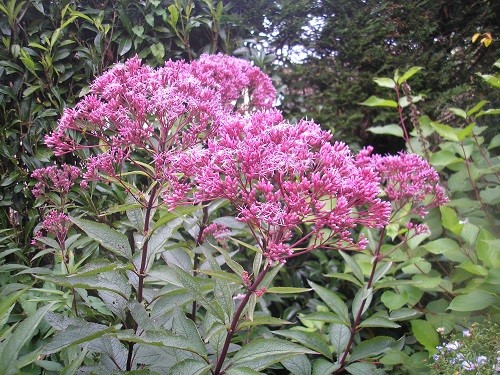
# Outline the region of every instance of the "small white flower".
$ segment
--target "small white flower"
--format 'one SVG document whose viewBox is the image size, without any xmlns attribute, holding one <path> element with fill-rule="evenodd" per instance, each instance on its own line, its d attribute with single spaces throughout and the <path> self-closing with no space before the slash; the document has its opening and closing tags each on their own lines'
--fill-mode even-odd
<svg viewBox="0 0 500 375">
<path fill-rule="evenodd" d="M 454 342 L 450 342 L 447 344 L 446 345 L 447 350 L 450 351 L 457 350 L 461 345 L 461 343 L 457 341 L 452 341 Z"/>
<path fill-rule="evenodd" d="M 435 330 L 439 333 L 442 334 L 445 332 L 445 328 L 443 327 L 439 327 Z"/>
<path fill-rule="evenodd" d="M 476 366 L 474 363 L 467 361 L 463 361 L 461 364 L 464 370 L 469 371 L 475 370 Z"/>
<path fill-rule="evenodd" d="M 476 361 L 477 363 L 477 365 L 481 365 L 487 363 L 487 357 L 485 356 L 478 356 Z"/>
<path fill-rule="evenodd" d="M 471 336 L 471 332 L 468 330 L 466 330 L 462 332 L 464 337 L 469 337 Z"/>
</svg>

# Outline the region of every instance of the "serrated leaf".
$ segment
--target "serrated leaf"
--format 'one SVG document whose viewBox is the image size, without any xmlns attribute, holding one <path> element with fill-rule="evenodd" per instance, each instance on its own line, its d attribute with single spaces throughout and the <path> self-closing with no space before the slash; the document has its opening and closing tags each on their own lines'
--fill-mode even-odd
<svg viewBox="0 0 500 375">
<path fill-rule="evenodd" d="M 460 129 L 455 129 L 445 124 L 437 123 L 439 122 L 430 121 L 430 123 L 429 123 L 434 130 L 442 137 L 447 140 L 455 142 L 459 142 L 460 140 L 458 134 L 458 133 Z"/>
<path fill-rule="evenodd" d="M 279 331 L 274 331 L 273 333 L 296 341 L 302 345 L 323 355 L 328 358 L 331 358 L 332 353 L 327 342 L 322 335 L 316 332 L 307 332 L 296 330 L 283 330 Z"/>
<path fill-rule="evenodd" d="M 186 317 L 181 309 L 176 309 L 173 315 L 172 330 L 175 334 L 187 337 L 189 340 L 191 345 L 196 349 L 198 354 L 205 359 L 208 359 L 208 357 L 205 346 L 201 338 L 197 328 L 194 322 Z"/>
<path fill-rule="evenodd" d="M 382 303 L 390 310 L 394 310 L 398 309 L 403 306 L 408 302 L 408 296 L 404 296 L 398 293 L 396 293 L 392 291 L 386 291 L 382 294 L 381 299 Z"/>
<path fill-rule="evenodd" d="M 377 369 L 377 368 L 374 364 L 370 363 L 363 363 L 357 362 L 359 363 L 354 363 L 349 365 L 345 369 L 349 374 L 354 375 L 386 375 L 385 371 L 381 369 Z"/>
<path fill-rule="evenodd" d="M 293 357 L 282 361 L 282 365 L 289 371 L 291 375 L 311 375 L 311 365 L 309 360 L 306 355 L 297 355 Z"/>
<path fill-rule="evenodd" d="M 352 352 L 349 358 L 349 361 L 352 362 L 362 359 L 371 358 L 379 355 L 389 350 L 395 342 L 393 338 L 385 336 L 378 336 L 371 339 L 362 342 L 352 350 Z"/>
<path fill-rule="evenodd" d="M 466 111 L 463 110 L 458 108 L 449 108 L 448 110 L 452 113 L 464 119 L 468 118 L 467 117 L 467 115 Z"/>
<path fill-rule="evenodd" d="M 351 329 L 347 326 L 342 324 L 331 324 L 329 333 L 330 341 L 334 348 L 335 353 L 337 353 L 337 357 L 340 357 L 345 351 L 347 347 L 350 340 L 351 333 Z"/>
<path fill-rule="evenodd" d="M 343 300 L 339 297 L 333 292 L 329 290 L 310 281 L 308 281 L 309 285 L 314 289 L 321 299 L 331 310 L 348 324 L 349 322 L 349 315 L 347 307 Z"/>
<path fill-rule="evenodd" d="M 436 353 L 436 346 L 439 345 L 439 337 L 437 332 L 433 326 L 429 322 L 425 320 L 411 320 L 412 331 L 416 339 L 425 347 L 427 351 L 432 354 Z"/>
<path fill-rule="evenodd" d="M 336 371 L 336 370 L 340 369 L 341 365 L 336 363 L 335 364 L 325 360 L 322 357 L 314 362 L 312 375 L 330 375 Z"/>
<path fill-rule="evenodd" d="M 393 100 L 380 98 L 376 96 L 372 96 L 367 99 L 359 104 L 372 107 L 388 107 L 395 108 L 399 107 L 397 102 Z"/>
<path fill-rule="evenodd" d="M 283 340 L 275 338 L 258 338 L 253 340 L 240 349 L 230 361 L 231 367 L 247 367 L 259 371 L 265 369 L 274 364 L 299 354 L 315 354 L 315 352 L 302 346 Z"/>
<path fill-rule="evenodd" d="M 367 130 L 375 134 L 391 135 L 396 136 L 402 138 L 404 138 L 403 130 L 402 129 L 399 125 L 393 124 L 388 124 L 390 125 L 380 126 L 376 126 L 368 128 Z"/>
<path fill-rule="evenodd" d="M 305 315 L 304 316 L 300 315 L 299 318 L 303 321 L 311 320 L 315 321 L 319 321 L 323 322 L 332 323 L 346 324 L 346 322 L 342 319 L 338 317 L 338 315 L 332 312 L 327 311 L 323 312 L 319 311 L 321 312 L 317 312 Z"/>
<path fill-rule="evenodd" d="M 71 217 L 71 221 L 80 228 L 90 237 L 101 244 L 105 248 L 120 256 L 124 257 L 129 260 L 132 256 L 132 251 L 128 239 L 126 235 L 113 229 L 105 224 L 83 219 Z"/>
<path fill-rule="evenodd" d="M 211 365 L 205 362 L 192 359 L 186 359 L 177 363 L 171 367 L 170 372 L 172 374 L 179 374 L 200 375 L 210 374 Z"/>
<path fill-rule="evenodd" d="M 52 302 L 35 311 L 32 315 L 28 317 L 17 325 L 11 334 L 10 333 L 1 344 L 3 349 L 0 355 L 0 374 L 9 375 L 19 374 L 18 369 L 16 365 L 20 352 L 23 347 L 32 337 L 47 312 L 51 309 L 55 302 Z"/>
</svg>

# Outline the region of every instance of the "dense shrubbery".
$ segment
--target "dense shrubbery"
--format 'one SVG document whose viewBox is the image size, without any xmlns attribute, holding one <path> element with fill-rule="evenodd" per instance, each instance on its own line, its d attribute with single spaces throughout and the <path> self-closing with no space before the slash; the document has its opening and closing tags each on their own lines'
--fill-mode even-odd
<svg viewBox="0 0 500 375">
<path fill-rule="evenodd" d="M 483 345 L 480 335 L 497 338 L 499 247 L 497 206 L 500 201 L 499 156 L 500 136 L 485 138 L 481 118 L 496 118 L 500 110 L 488 107 L 487 97 L 468 109 L 449 108 L 455 116 L 447 125 L 418 114 L 419 99 L 408 85 L 421 68 L 374 80 L 383 90 L 391 90 L 387 98 L 371 97 L 362 104 L 394 110 L 401 123 L 371 128 L 372 133 L 401 138 L 410 152 L 391 156 L 374 155 L 369 147 L 356 154 L 310 120 L 291 124 L 273 106 L 275 91 L 268 77 L 248 62 L 221 55 L 199 55 L 203 52 L 231 51 L 233 40 L 224 36 L 230 25 L 222 22 L 231 10 L 209 2 L 174 1 L 167 9 L 154 0 L 143 5 L 120 1 L 97 12 L 91 1 L 74 10 L 72 3 L 10 1 L 1 5 L 5 49 L 1 60 L 2 128 L 2 236 L 0 240 L 0 374 L 76 373 L 241 374 L 440 373 L 452 370 L 494 373 L 498 345 Z M 500 87 L 496 73 L 480 75 L 488 85 Z M 126 57 L 140 55 L 103 72 L 118 56 Z M 132 18 L 137 16 L 148 21 L 140 27 Z"/>
</svg>

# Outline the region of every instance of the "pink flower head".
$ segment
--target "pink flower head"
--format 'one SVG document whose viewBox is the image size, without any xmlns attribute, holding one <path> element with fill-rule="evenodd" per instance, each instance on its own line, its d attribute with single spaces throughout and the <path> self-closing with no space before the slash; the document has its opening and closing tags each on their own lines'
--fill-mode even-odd
<svg viewBox="0 0 500 375">
<path fill-rule="evenodd" d="M 42 223 L 42 227 L 46 232 L 54 235 L 56 239 L 59 244 L 63 244 L 66 238 L 70 222 L 68 216 L 56 210 L 51 210 L 44 218 Z M 34 240 L 41 237 L 41 232 L 36 232 Z"/>
<path fill-rule="evenodd" d="M 408 205 L 410 205 L 408 213 L 413 213 L 418 215 L 424 217 L 430 208 L 436 207 L 445 203 L 448 201 L 445 191 L 439 184 L 439 177 L 436 171 L 426 161 L 416 154 L 402 153 L 395 155 L 384 156 L 376 155 L 372 156 L 371 161 L 367 161 L 366 154 L 360 161 L 361 164 L 367 164 L 372 166 L 380 176 L 383 189 L 389 200 L 393 202 L 394 210 L 399 210 Z"/>
<path fill-rule="evenodd" d="M 54 191 L 63 194 L 67 193 L 74 184 L 75 180 L 80 176 L 80 171 L 77 167 L 66 164 L 64 164 L 60 167 L 52 166 L 37 169 L 32 173 L 32 177 L 38 181 L 32 190 L 33 195 L 38 198 L 49 191 Z"/>
<path fill-rule="evenodd" d="M 182 162 L 171 164 L 183 177 L 177 181 L 185 186 L 184 191 L 190 191 L 189 185 L 193 187 L 192 202 L 196 203 L 220 198 L 228 199 L 238 210 L 238 219 L 248 224 L 260 240 L 264 255 L 272 261 L 284 261 L 294 253 L 331 245 L 340 246 L 344 244 L 355 246 L 351 231 L 360 224 L 370 227 L 381 227 L 386 224 L 390 213 L 390 204 L 378 199 L 380 178 L 371 168 L 359 166 L 348 147 L 342 143 L 330 143 L 331 135 L 309 120 L 293 124 L 283 121 L 280 112 L 269 110 L 238 118 L 224 124 L 217 133 L 216 137 L 209 139 L 207 148 L 185 153 Z M 294 233 L 303 225 L 311 226 L 311 233 L 293 243 Z M 308 245 L 311 236 L 315 238 L 314 245 Z M 327 227 L 330 231 L 326 237 L 322 234 Z M 175 193 L 166 191 L 167 196 Z M 192 176 L 187 181 L 184 176 Z"/>
</svg>

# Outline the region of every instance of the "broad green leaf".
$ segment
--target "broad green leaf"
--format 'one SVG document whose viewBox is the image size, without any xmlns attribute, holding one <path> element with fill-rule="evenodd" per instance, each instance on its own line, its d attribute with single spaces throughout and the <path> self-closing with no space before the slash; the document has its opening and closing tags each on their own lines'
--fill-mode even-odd
<svg viewBox="0 0 500 375">
<path fill-rule="evenodd" d="M 80 228 L 90 237 L 101 244 L 105 248 L 120 256 L 130 260 L 132 256 L 132 251 L 128 239 L 126 235 L 115 230 L 105 224 L 83 219 L 71 217 L 71 221 Z"/>
<path fill-rule="evenodd" d="M 360 287 L 364 286 L 363 285 L 356 277 L 351 274 L 347 273 L 329 273 L 322 276 L 329 277 L 348 281 Z"/>
<path fill-rule="evenodd" d="M 427 351 L 432 354 L 436 353 L 436 348 L 439 344 L 439 336 L 436 330 L 428 321 L 424 320 L 411 320 L 412 331 L 416 339 L 425 347 Z"/>
<path fill-rule="evenodd" d="M 457 116 L 461 117 L 461 118 L 465 119 L 467 118 L 467 114 L 466 111 L 463 110 L 458 108 L 448 108 L 449 111 Z"/>
<path fill-rule="evenodd" d="M 472 274 L 478 275 L 483 277 L 488 275 L 488 270 L 486 267 L 476 264 L 474 264 L 470 262 L 464 262 L 457 266 L 457 268 L 459 268 L 463 269 Z"/>
<path fill-rule="evenodd" d="M 500 146 L 500 134 L 496 134 L 491 140 L 489 144 L 487 149 L 490 150 Z"/>
<path fill-rule="evenodd" d="M 382 358 L 380 358 L 379 362 L 385 365 L 390 366 L 401 364 L 407 361 L 409 357 L 407 354 L 399 350 L 390 349 L 390 350 L 386 352 Z"/>
<path fill-rule="evenodd" d="M 477 123 L 472 123 L 470 124 L 464 128 L 460 129 L 457 133 L 457 136 L 460 141 L 462 141 L 469 137 L 473 134 L 473 129 L 475 128 L 476 124 Z"/>
<path fill-rule="evenodd" d="M 391 135 L 403 138 L 404 136 L 402 128 L 399 125 L 395 124 L 388 124 L 390 125 L 380 126 L 376 126 L 368 128 L 367 130 L 375 134 Z"/>
<path fill-rule="evenodd" d="M 204 375 L 210 373 L 211 365 L 205 362 L 193 359 L 186 359 L 177 363 L 171 367 L 170 372 L 171 374 L 175 374 Z"/>
<path fill-rule="evenodd" d="M 475 73 L 479 76 L 489 84 L 497 88 L 500 88 L 500 77 L 493 75 L 487 74 Z"/>
<path fill-rule="evenodd" d="M 351 328 L 342 324 L 331 324 L 329 334 L 330 341 L 334 348 L 334 350 L 339 358 L 345 351 L 347 347 L 351 334 Z"/>
<path fill-rule="evenodd" d="M 495 206 L 500 204 L 500 186 L 498 185 L 494 187 L 486 187 L 484 190 L 480 191 L 480 196 L 483 202 L 489 205 L 491 205 Z"/>
<path fill-rule="evenodd" d="M 172 325 L 172 329 L 173 333 L 182 336 L 189 338 L 190 344 L 197 350 L 197 354 L 204 358 L 204 359 L 208 359 L 208 357 L 205 346 L 201 338 L 197 328 L 195 324 L 192 320 L 187 318 L 180 308 L 175 310 L 174 311 Z"/>
<path fill-rule="evenodd" d="M 58 331 L 52 338 L 43 348 L 44 354 L 52 354 L 60 351 L 65 348 L 88 342 L 95 339 L 116 331 L 115 327 L 110 327 L 100 324 L 87 322 L 81 319 L 71 319 L 62 317 L 56 314 L 52 314 L 45 319 Z"/>
<path fill-rule="evenodd" d="M 459 163 L 463 163 L 463 159 L 457 157 L 455 153 L 448 150 L 440 150 L 439 152 L 433 153 L 430 160 L 431 164 L 435 167 L 446 167 L 452 164 Z"/>
<path fill-rule="evenodd" d="M 333 292 L 325 288 L 310 281 L 308 281 L 311 286 L 319 296 L 324 303 L 336 314 L 348 324 L 349 322 L 349 316 L 348 309 L 346 305 L 340 297 L 339 297 Z"/>
<path fill-rule="evenodd" d="M 2 316 L 19 298 L 20 297 L 30 288 L 28 287 L 24 288 L 24 289 L 11 293 L 6 296 L 2 296 L 2 298 L 0 302 L 0 316 Z"/>
<path fill-rule="evenodd" d="M 397 309 L 391 312 L 389 318 L 390 320 L 395 321 L 403 321 L 415 319 L 421 316 L 423 312 L 409 308 L 400 308 L 402 309 Z"/>
<path fill-rule="evenodd" d="M 350 374 L 355 375 L 384 375 L 387 373 L 382 369 L 377 369 L 377 368 L 374 364 L 370 363 L 366 363 L 356 362 L 358 363 L 353 363 L 349 365 L 346 367 L 346 371 Z"/>
<path fill-rule="evenodd" d="M 392 79 L 384 77 L 380 78 L 375 78 L 373 79 L 376 84 L 382 87 L 390 88 L 394 89 L 396 86 L 396 82 Z"/>
<path fill-rule="evenodd" d="M 392 291 L 386 291 L 382 294 L 381 299 L 382 303 L 390 310 L 395 310 L 400 308 L 405 305 L 408 301 L 408 296 L 404 296 L 398 293 L 396 293 Z"/>
<path fill-rule="evenodd" d="M 11 375 L 18 374 L 17 361 L 22 348 L 31 339 L 45 315 L 53 306 L 55 301 L 44 306 L 18 324 L 10 335 L 8 335 L 4 341 L 0 343 L 1 350 L 0 357 L 0 374 L 7 375 Z"/>
<path fill-rule="evenodd" d="M 414 67 L 412 67 L 407 71 L 400 77 L 397 80 L 398 85 L 400 85 L 405 82 L 412 77 L 422 69 L 424 68 L 416 66 Z"/>
<path fill-rule="evenodd" d="M 423 246 L 426 250 L 433 254 L 442 255 L 448 259 L 455 262 L 464 262 L 469 260 L 469 258 L 464 251 L 464 249 L 455 241 L 449 238 L 441 238 L 436 240 L 429 242 Z"/>
<path fill-rule="evenodd" d="M 487 110 L 481 111 L 475 116 L 476 118 L 480 117 L 484 115 L 496 115 L 500 114 L 500 109 L 489 109 Z"/>
<path fill-rule="evenodd" d="M 478 258 L 486 265 L 496 268 L 500 268 L 500 251 L 497 250 L 500 249 L 500 239 L 486 239 L 481 235 L 481 231 L 477 241 L 476 250 Z"/>
<path fill-rule="evenodd" d="M 299 354 L 315 354 L 315 352 L 304 347 L 287 341 L 275 338 L 256 338 L 241 348 L 230 361 L 231 367 L 247 367 L 259 371 L 265 369 L 274 364 Z"/>
<path fill-rule="evenodd" d="M 336 363 L 335 364 L 325 360 L 322 358 L 320 358 L 314 362 L 313 368 L 312 375 L 330 375 L 332 374 L 341 367 L 341 365 Z"/>
<path fill-rule="evenodd" d="M 227 375 L 262 375 L 262 373 L 254 370 L 248 367 L 241 367 L 233 368 L 233 367 L 224 372 Z"/>
<path fill-rule="evenodd" d="M 387 99 L 383 99 L 376 96 L 371 96 L 363 102 L 359 103 L 359 104 L 372 107 L 387 107 L 396 108 L 398 107 L 398 103 L 396 101 Z"/>
<path fill-rule="evenodd" d="M 455 311 L 466 311 L 464 312 L 477 311 L 482 310 L 490 306 L 496 302 L 498 303 L 498 297 L 494 295 L 484 291 L 480 290 L 475 290 L 469 293 L 455 297 L 451 302 L 448 309 Z"/>
<path fill-rule="evenodd" d="M 303 321 L 307 321 L 308 320 L 332 323 L 346 324 L 345 320 L 340 318 L 337 314 L 334 313 L 329 311 L 325 312 L 319 311 L 321 312 L 317 312 L 305 315 L 298 315 L 302 322 Z"/>
<path fill-rule="evenodd" d="M 359 327 L 367 327 L 365 328 L 372 327 L 393 328 L 399 328 L 400 326 L 399 324 L 395 323 L 389 319 L 384 317 L 374 316 L 373 316 L 366 319 L 359 324 Z"/>
<path fill-rule="evenodd" d="M 297 355 L 293 357 L 282 361 L 282 365 L 289 371 L 291 375 L 311 375 L 311 371 L 312 371 L 310 362 L 306 355 Z"/>
<path fill-rule="evenodd" d="M 416 283 L 415 285 L 416 287 L 425 291 L 440 291 L 439 286 L 443 281 L 440 275 L 436 272 L 437 273 L 432 272 L 432 275 L 428 274 L 418 274 L 413 276 L 412 278 Z"/>
<path fill-rule="evenodd" d="M 349 360 L 351 362 L 358 361 L 356 360 L 371 358 L 379 355 L 389 350 L 395 342 L 393 338 L 385 336 L 378 336 L 371 339 L 362 342 L 352 350 Z"/>
<path fill-rule="evenodd" d="M 459 223 L 459 219 L 457 214 L 453 208 L 445 206 L 439 207 L 441 214 L 442 223 L 443 227 L 449 230 L 456 235 L 460 235 L 461 232 L 464 225 Z"/>
<path fill-rule="evenodd" d="M 332 353 L 327 342 L 322 335 L 316 332 L 307 332 L 296 330 L 283 330 L 279 331 L 274 331 L 273 333 L 296 341 L 300 344 L 323 355 L 328 358 L 331 358 Z"/>
<path fill-rule="evenodd" d="M 455 129 L 445 124 L 442 124 L 434 121 L 430 121 L 430 124 L 433 129 L 442 137 L 447 140 L 455 142 L 459 142 L 460 140 L 458 134 L 458 133 L 461 129 Z"/>
</svg>

